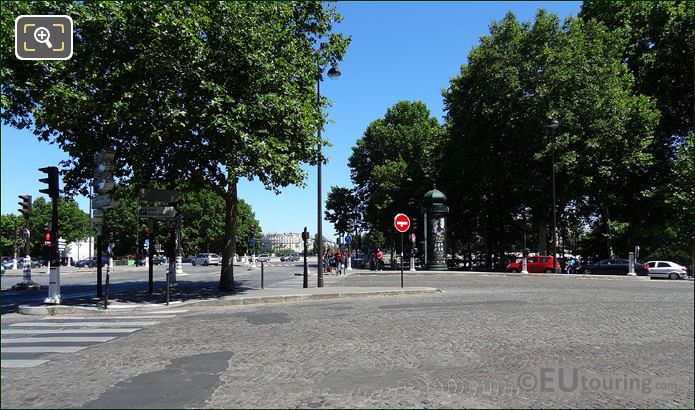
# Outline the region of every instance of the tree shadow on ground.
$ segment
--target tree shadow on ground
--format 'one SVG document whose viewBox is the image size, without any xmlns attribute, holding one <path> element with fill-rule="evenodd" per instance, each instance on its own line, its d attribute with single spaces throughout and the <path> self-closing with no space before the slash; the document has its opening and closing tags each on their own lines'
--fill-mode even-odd
<svg viewBox="0 0 695 410">
<path fill-rule="evenodd" d="M 148 292 L 148 282 L 138 281 L 111 283 L 108 288 L 108 294 L 109 304 L 131 305 L 135 307 L 139 304 L 162 304 L 166 302 L 166 281 L 154 281 L 153 286 L 153 293 Z M 235 292 L 222 292 L 217 289 L 219 281 L 190 281 L 180 280 L 170 287 L 169 302 L 182 302 L 192 300 L 212 300 L 231 295 L 242 294 L 254 289 L 241 281 L 235 281 Z M 81 284 L 77 285 L 61 285 L 62 306 L 83 306 L 87 307 L 103 306 L 107 288 L 102 286 L 103 292 L 101 298 L 96 297 L 96 284 Z M 48 286 L 42 286 L 41 290 L 26 291 L 2 290 L 1 296 L 2 304 L 2 314 L 15 313 L 20 305 L 30 305 L 37 306 L 43 304 L 43 299 L 47 296 Z"/>
</svg>

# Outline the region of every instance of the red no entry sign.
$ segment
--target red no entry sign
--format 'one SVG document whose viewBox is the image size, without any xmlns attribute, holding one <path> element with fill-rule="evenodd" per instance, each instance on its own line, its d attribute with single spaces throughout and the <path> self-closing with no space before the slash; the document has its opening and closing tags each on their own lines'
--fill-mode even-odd
<svg viewBox="0 0 695 410">
<path fill-rule="evenodd" d="M 410 226 L 410 220 L 407 215 L 400 213 L 395 216 L 394 221 L 394 225 L 397 231 L 401 232 L 402 233 L 408 231 L 408 230 Z"/>
</svg>

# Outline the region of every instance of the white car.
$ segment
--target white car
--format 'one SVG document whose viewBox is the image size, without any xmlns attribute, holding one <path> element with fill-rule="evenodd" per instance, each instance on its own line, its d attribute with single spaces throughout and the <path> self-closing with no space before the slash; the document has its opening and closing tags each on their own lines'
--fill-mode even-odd
<svg viewBox="0 0 695 410">
<path fill-rule="evenodd" d="M 191 263 L 193 266 L 198 265 L 202 265 L 204 266 L 213 265 L 217 266 L 221 263 L 221 259 L 219 255 L 212 253 L 200 253 L 193 259 Z"/>
<path fill-rule="evenodd" d="M 667 261 L 648 261 L 647 264 L 649 272 L 649 276 L 652 278 L 667 278 L 673 280 L 682 279 L 687 278 L 687 268 L 673 262 Z"/>
<path fill-rule="evenodd" d="M 266 263 L 270 261 L 271 259 L 270 255 L 266 253 L 262 253 L 264 254 L 260 254 L 257 258 L 257 261 Z"/>
</svg>

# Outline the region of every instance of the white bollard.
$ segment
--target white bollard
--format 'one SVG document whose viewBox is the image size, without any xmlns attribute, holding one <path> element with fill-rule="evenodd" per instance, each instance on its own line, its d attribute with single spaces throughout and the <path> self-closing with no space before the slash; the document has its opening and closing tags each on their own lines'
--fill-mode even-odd
<svg viewBox="0 0 695 410">
<path fill-rule="evenodd" d="M 351 262 L 352 256 L 350 255 L 348 255 L 347 262 L 347 269 L 348 271 L 352 270 Z"/>
<path fill-rule="evenodd" d="M 49 282 L 48 297 L 44 299 L 44 303 L 49 304 L 60 304 L 61 302 L 60 287 L 59 266 L 51 266 L 49 261 Z"/>
<path fill-rule="evenodd" d="M 180 275 L 184 274 L 184 273 L 182 269 L 182 256 L 176 256 L 175 269 L 175 273 L 176 275 Z"/>
<path fill-rule="evenodd" d="M 30 256 L 26 255 L 24 259 L 23 274 L 23 278 L 22 283 L 28 285 L 32 284 L 33 283 L 31 277 L 31 265 L 32 261 Z"/>
<path fill-rule="evenodd" d="M 249 266 L 249 263 L 247 254 L 245 253 L 243 257 L 243 262 L 245 266 Z"/>
<path fill-rule="evenodd" d="M 415 260 L 414 256 L 411 256 L 410 259 L 410 266 L 409 271 L 416 271 L 415 266 Z"/>
<path fill-rule="evenodd" d="M 15 251 L 13 258 L 12 268 L 10 269 L 16 270 L 17 268 L 17 255 Z"/>
<path fill-rule="evenodd" d="M 528 274 L 527 265 L 527 261 L 526 257 L 522 257 L 522 269 L 521 273 L 526 274 Z"/>
</svg>

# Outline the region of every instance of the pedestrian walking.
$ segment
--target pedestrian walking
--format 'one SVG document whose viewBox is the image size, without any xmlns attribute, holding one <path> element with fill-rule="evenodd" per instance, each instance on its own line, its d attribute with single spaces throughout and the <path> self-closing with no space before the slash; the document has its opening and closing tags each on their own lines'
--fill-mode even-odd
<svg viewBox="0 0 695 410">
<path fill-rule="evenodd" d="M 376 270 L 378 271 L 382 270 L 383 262 L 383 257 L 384 255 L 380 248 L 377 248 L 375 255 Z"/>
</svg>

